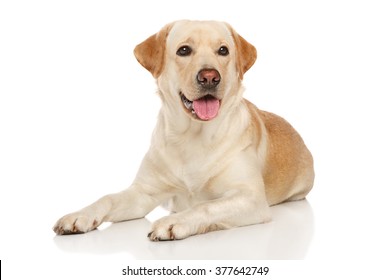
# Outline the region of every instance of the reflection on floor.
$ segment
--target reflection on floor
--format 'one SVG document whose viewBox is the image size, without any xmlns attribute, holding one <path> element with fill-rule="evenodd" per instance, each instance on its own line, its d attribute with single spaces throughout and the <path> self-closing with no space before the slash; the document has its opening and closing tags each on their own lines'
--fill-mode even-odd
<svg viewBox="0 0 390 280">
<path fill-rule="evenodd" d="M 99 254 L 128 253 L 135 259 L 205 259 L 304 259 L 314 232 L 314 216 L 310 205 L 307 200 L 282 204 L 272 207 L 273 221 L 269 223 L 249 226 L 204 234 L 178 241 L 154 242 L 149 241 L 146 236 L 151 227 L 151 222 L 147 219 L 143 219 L 113 224 L 103 229 L 96 230 L 87 234 L 54 237 L 54 243 L 62 250 L 66 252 Z M 156 219 L 156 215 L 151 214 L 152 220 Z"/>
</svg>

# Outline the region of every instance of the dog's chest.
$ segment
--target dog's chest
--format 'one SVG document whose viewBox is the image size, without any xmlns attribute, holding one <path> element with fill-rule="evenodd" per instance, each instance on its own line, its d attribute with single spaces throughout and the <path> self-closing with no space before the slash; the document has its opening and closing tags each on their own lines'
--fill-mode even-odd
<svg viewBox="0 0 390 280">
<path fill-rule="evenodd" d="M 184 186 L 190 190 L 194 191 L 195 190 L 201 188 L 206 185 L 210 178 L 210 167 L 211 169 L 210 163 L 206 160 L 197 159 L 199 161 L 191 162 L 187 162 L 183 164 L 181 170 L 178 170 L 177 177 L 182 181 Z"/>
<path fill-rule="evenodd" d="M 217 176 L 221 169 L 221 167 L 225 161 L 221 162 L 218 151 L 208 149 L 198 146 L 199 147 L 194 146 L 187 149 L 175 149 L 168 152 L 170 170 L 180 186 L 192 191 L 198 190 L 202 188 L 209 182 L 210 178 Z"/>
<path fill-rule="evenodd" d="M 236 131 L 232 132 L 222 125 L 217 123 L 216 125 L 204 127 L 202 126 L 189 128 L 186 132 L 181 134 L 167 133 L 163 131 L 159 139 L 164 139 L 164 145 L 158 145 L 152 146 L 158 148 L 156 152 L 159 156 L 160 161 L 163 165 L 162 170 L 162 175 L 167 183 L 174 186 L 183 188 L 192 192 L 198 192 L 209 185 L 210 181 L 218 178 L 231 163 L 236 159 L 243 147 L 247 146 L 247 139 L 244 137 L 239 137 L 240 133 Z"/>
<path fill-rule="evenodd" d="M 193 191 L 202 188 L 209 181 L 210 177 L 215 175 L 215 170 L 213 171 L 213 167 L 214 163 L 211 156 L 206 156 L 205 154 L 198 151 L 198 153 L 192 154 L 181 154 L 177 155 L 178 158 L 176 159 L 179 163 L 178 167 L 175 171 L 175 175 L 179 181 L 182 181 L 184 187 L 188 189 Z"/>
</svg>

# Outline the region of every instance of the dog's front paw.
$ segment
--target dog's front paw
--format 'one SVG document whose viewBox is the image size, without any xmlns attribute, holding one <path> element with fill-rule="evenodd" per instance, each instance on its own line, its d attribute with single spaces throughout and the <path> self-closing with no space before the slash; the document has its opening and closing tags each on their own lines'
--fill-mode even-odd
<svg viewBox="0 0 390 280">
<path fill-rule="evenodd" d="M 61 235 L 73 234 L 84 233 L 88 232 L 97 228 L 101 223 L 97 218 L 78 212 L 75 213 L 72 213 L 65 216 L 58 220 L 56 224 L 54 225 L 53 230 L 56 234 Z"/>
<path fill-rule="evenodd" d="M 189 224 L 184 223 L 180 223 L 179 220 L 171 216 L 167 216 L 157 221 L 153 224 L 151 232 L 148 234 L 148 238 L 152 241 L 157 241 L 178 240 L 183 239 L 192 235 Z"/>
</svg>

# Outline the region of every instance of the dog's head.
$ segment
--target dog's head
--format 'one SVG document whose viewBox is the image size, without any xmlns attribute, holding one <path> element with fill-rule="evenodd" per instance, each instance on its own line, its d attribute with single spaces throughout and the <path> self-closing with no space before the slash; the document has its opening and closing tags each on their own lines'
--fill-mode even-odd
<svg viewBox="0 0 390 280">
<path fill-rule="evenodd" d="M 175 108 L 179 108 L 194 120 L 207 121 L 215 118 L 220 110 L 227 102 L 230 94 L 237 94 L 244 74 L 254 63 L 256 59 L 256 49 L 238 34 L 227 23 L 211 21 L 178 21 L 167 25 L 159 32 L 151 36 L 135 48 L 134 52 L 137 59 L 157 80 L 163 101 L 167 102 Z"/>
</svg>

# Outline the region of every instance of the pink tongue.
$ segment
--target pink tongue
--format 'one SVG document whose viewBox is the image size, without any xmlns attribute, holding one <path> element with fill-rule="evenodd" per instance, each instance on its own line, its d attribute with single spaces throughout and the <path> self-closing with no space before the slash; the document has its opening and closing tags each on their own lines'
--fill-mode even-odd
<svg viewBox="0 0 390 280">
<path fill-rule="evenodd" d="M 211 96 L 206 96 L 204 97 L 193 101 L 193 108 L 198 117 L 203 120 L 210 120 L 216 117 L 218 113 L 220 105 L 220 104 L 219 100 Z"/>
</svg>

